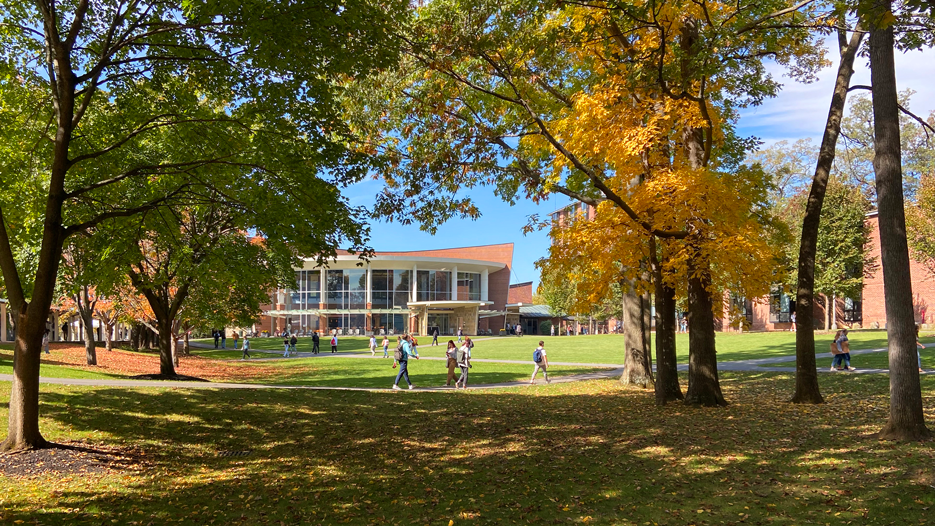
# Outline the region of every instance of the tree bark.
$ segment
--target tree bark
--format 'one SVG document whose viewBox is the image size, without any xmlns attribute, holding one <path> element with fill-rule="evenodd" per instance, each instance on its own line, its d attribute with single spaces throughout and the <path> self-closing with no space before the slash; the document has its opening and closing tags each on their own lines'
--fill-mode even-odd
<svg viewBox="0 0 935 526">
<path fill-rule="evenodd" d="M 643 307 L 642 297 L 636 293 L 634 285 L 631 281 L 623 283 L 623 312 L 625 356 L 624 372 L 620 379 L 622 384 L 642 388 L 650 387 L 653 383 L 649 345 L 645 338 Z"/>
<path fill-rule="evenodd" d="M 689 356 L 688 388 L 685 399 L 685 404 L 705 406 L 723 406 L 727 404 L 720 390 L 717 367 L 712 296 L 706 288 L 708 284 L 706 272 L 698 275 L 692 272 L 688 283 L 689 323 Z"/>
<path fill-rule="evenodd" d="M 158 338 L 160 361 L 160 374 L 166 376 L 176 376 L 174 356 L 174 351 L 173 338 L 170 320 L 161 319 L 157 316 Z"/>
<path fill-rule="evenodd" d="M 116 322 L 110 322 L 105 324 L 104 325 L 105 349 L 107 352 L 112 351 L 113 345 L 113 333 L 115 329 Z"/>
<path fill-rule="evenodd" d="M 854 69 L 854 61 L 864 34 L 858 26 L 845 47 L 841 51 L 841 57 L 812 185 L 809 193 L 801 236 L 796 295 L 797 328 L 796 339 L 796 387 L 791 403 L 820 404 L 824 402 L 819 388 L 815 352 L 813 308 L 814 302 L 814 278 L 820 217 L 828 180 L 833 163 L 849 86 Z"/>
<path fill-rule="evenodd" d="M 38 426 L 39 412 L 38 396 L 39 389 L 41 346 L 42 333 L 45 327 L 45 323 L 24 313 L 15 313 L 17 331 L 14 348 L 13 367 L 14 379 L 10 393 L 8 435 L 6 439 L 0 446 L 0 451 L 27 449 L 40 449 L 48 446 L 47 442 L 42 436 Z"/>
<path fill-rule="evenodd" d="M 675 335 L 676 328 L 675 311 L 675 290 L 665 285 L 662 278 L 661 266 L 656 254 L 655 241 L 651 238 L 650 258 L 651 270 L 655 293 L 655 303 L 657 320 L 656 331 L 656 359 L 655 400 L 657 405 L 661 406 L 670 402 L 684 399 L 678 380 Z"/>
<path fill-rule="evenodd" d="M 135 322 L 131 325 L 129 338 L 131 349 L 135 352 L 139 352 L 141 345 L 141 324 Z"/>
<path fill-rule="evenodd" d="M 890 414 L 887 423 L 879 433 L 879 438 L 898 440 L 924 440 L 932 435 L 925 425 L 919 375 L 916 360 L 916 342 L 909 259 L 905 222 L 901 166 L 899 115 L 894 60 L 894 29 L 889 23 L 885 28 L 874 22 L 869 36 L 875 148 L 874 167 L 876 182 L 879 226 L 889 353 L 890 383 Z M 877 3 L 878 13 L 890 11 L 891 3 L 885 0 Z"/>
</svg>

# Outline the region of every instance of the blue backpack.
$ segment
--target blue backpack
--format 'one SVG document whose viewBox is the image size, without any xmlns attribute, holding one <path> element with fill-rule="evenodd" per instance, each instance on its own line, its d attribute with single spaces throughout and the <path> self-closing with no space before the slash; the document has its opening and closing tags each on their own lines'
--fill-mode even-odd
<svg viewBox="0 0 935 526">
<path fill-rule="evenodd" d="M 541 349 L 538 348 L 534 351 L 533 356 L 533 361 L 538 364 L 542 362 L 542 353 Z"/>
</svg>

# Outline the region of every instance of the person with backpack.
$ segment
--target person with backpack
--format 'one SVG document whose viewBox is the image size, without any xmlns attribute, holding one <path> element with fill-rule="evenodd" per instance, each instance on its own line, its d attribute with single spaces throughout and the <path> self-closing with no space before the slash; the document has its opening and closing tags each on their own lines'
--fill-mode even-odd
<svg viewBox="0 0 935 526">
<path fill-rule="evenodd" d="M 535 379 L 540 369 L 542 370 L 545 379 L 547 383 L 551 383 L 547 373 L 548 364 L 546 351 L 544 347 L 544 341 L 540 341 L 538 346 L 533 354 L 533 359 L 535 366 L 530 383 L 531 385 L 535 384 Z"/>
<path fill-rule="evenodd" d="M 293 334 L 290 339 L 290 353 L 294 355 L 297 354 L 297 348 L 296 350 L 297 340 L 297 335 Z"/>
<path fill-rule="evenodd" d="M 408 370 L 408 361 L 410 357 L 415 357 L 418 361 L 419 357 L 415 348 L 411 343 L 409 334 L 403 336 L 394 354 L 395 361 L 394 366 L 399 365 L 399 371 L 392 387 L 393 390 L 400 390 L 399 384 L 400 378 L 405 378 L 410 390 L 415 387 L 410 380 Z"/>
<path fill-rule="evenodd" d="M 332 353 L 336 353 L 337 352 L 337 348 L 338 340 L 337 332 L 334 332 L 332 336 L 331 343 Z"/>
<path fill-rule="evenodd" d="M 453 340 L 449 340 L 446 352 L 448 372 L 446 386 L 450 387 L 453 379 L 455 378 L 455 370 L 457 363 L 456 356 L 458 347 Z"/>
<path fill-rule="evenodd" d="M 318 332 L 319 331 L 314 331 L 312 338 L 313 348 L 312 350 L 313 354 L 318 354 L 320 351 L 320 338 Z"/>
<path fill-rule="evenodd" d="M 250 358 L 249 349 L 249 340 L 247 336 L 245 334 L 244 338 L 243 345 L 242 351 L 243 349 L 242 360 L 244 360 Z"/>
<path fill-rule="evenodd" d="M 283 341 L 284 347 L 284 357 L 289 357 L 290 355 L 290 341 L 288 337 L 289 336 L 285 336 Z"/>
<path fill-rule="evenodd" d="M 458 367 L 460 368 L 461 374 L 455 384 L 455 389 L 466 389 L 468 378 L 468 372 L 470 368 L 470 355 L 472 346 L 469 338 L 467 338 L 460 348 L 457 349 L 455 357 Z"/>
</svg>

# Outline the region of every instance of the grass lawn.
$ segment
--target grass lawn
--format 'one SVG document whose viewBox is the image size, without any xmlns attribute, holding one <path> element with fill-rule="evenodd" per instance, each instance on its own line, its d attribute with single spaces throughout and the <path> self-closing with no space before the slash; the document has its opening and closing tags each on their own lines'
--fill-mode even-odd
<svg viewBox="0 0 935 526">
<path fill-rule="evenodd" d="M 540 339 L 545 341 L 550 361 L 590 363 L 623 364 L 623 335 L 602 335 L 559 337 L 529 335 L 522 337 L 485 337 L 476 339 L 473 356 L 477 358 L 531 361 L 532 353 Z M 718 332 L 716 338 L 719 361 L 733 361 L 795 354 L 795 332 L 728 333 Z M 881 348 L 886 346 L 886 332 L 882 330 L 858 330 L 849 332 L 851 349 L 861 349 Z M 368 337 L 339 337 L 339 351 L 368 353 Z M 438 347 L 431 346 L 431 337 L 419 337 L 419 353 L 428 356 L 443 356 L 448 338 L 440 338 Z M 282 351 L 282 338 L 251 338 L 251 348 Z M 834 336 L 834 332 L 816 332 L 816 349 L 819 356 L 826 352 Z M 678 334 L 676 342 L 679 363 L 688 363 L 688 334 Z M 212 350 L 193 350 L 200 354 L 207 351 L 221 357 L 239 358 L 240 354 L 234 351 L 216 351 Z M 296 348 L 301 352 L 311 352 L 312 345 L 309 337 L 300 338 Z M 330 352 L 329 339 L 323 338 L 321 344 L 322 352 Z M 391 344 L 391 351 L 395 346 L 395 337 Z M 378 347 L 383 339 L 378 338 Z"/>
<path fill-rule="evenodd" d="M 935 501 L 932 444 L 885 444 L 867 436 L 884 425 L 888 402 L 888 377 L 881 375 L 830 375 L 820 378 L 827 406 L 795 406 L 785 403 L 793 389 L 792 375 L 780 373 L 723 373 L 722 387 L 731 406 L 719 409 L 695 409 L 676 404 L 657 409 L 649 392 L 627 391 L 611 380 L 495 391 L 415 393 L 82 388 L 50 385 L 41 394 L 41 427 L 47 439 L 137 448 L 147 460 L 137 471 L 64 477 L 51 475 L 27 479 L 0 478 L 0 524 L 89 525 L 204 524 L 540 524 L 673 525 L 696 524 L 926 524 Z M 935 378 L 921 379 L 929 428 L 935 427 Z M 218 451 L 252 451 L 245 457 L 220 457 Z M 10 383 L 1 383 L 0 396 L 7 396 Z M 6 418 L 6 406 L 0 406 L 0 421 Z"/>
<path fill-rule="evenodd" d="M 81 379 L 106 379 L 123 378 L 124 375 L 117 374 L 100 371 L 93 371 L 56 364 L 54 358 L 46 358 L 40 366 L 40 373 L 41 377 L 58 378 Z M 12 349 L 8 350 L 0 348 L 0 374 L 13 374 Z"/>
</svg>

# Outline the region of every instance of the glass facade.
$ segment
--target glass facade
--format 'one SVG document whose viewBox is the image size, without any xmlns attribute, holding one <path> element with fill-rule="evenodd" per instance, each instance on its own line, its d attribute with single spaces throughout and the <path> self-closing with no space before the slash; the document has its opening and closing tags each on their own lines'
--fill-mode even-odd
<svg viewBox="0 0 935 526">
<path fill-rule="evenodd" d="M 417 270 L 417 301 L 446 301 L 451 300 L 451 273 L 447 271 L 423 270 Z"/>
<path fill-rule="evenodd" d="M 332 314 L 328 316 L 328 330 L 339 330 L 342 334 L 364 335 L 366 324 L 366 314 Z"/>
<path fill-rule="evenodd" d="M 481 273 L 476 273 L 458 272 L 457 295 L 458 300 L 481 301 Z"/>
<path fill-rule="evenodd" d="M 795 303 L 791 301 L 790 296 L 785 292 L 781 286 L 774 286 L 771 291 L 770 296 L 770 310 L 769 321 L 772 323 L 783 323 L 791 321 L 791 313 Z"/>
<path fill-rule="evenodd" d="M 410 275 L 412 271 L 406 270 L 372 270 L 372 308 L 379 309 L 406 308 L 408 304 L 411 287 Z"/>
<path fill-rule="evenodd" d="M 366 296 L 367 278 L 365 269 L 345 269 L 343 270 L 327 270 L 326 295 L 326 309 L 366 309 Z"/>
<path fill-rule="evenodd" d="M 320 308 L 321 296 L 321 272 L 317 270 L 306 271 L 296 271 L 296 276 L 297 288 L 286 295 L 287 305 L 287 309 L 292 310 L 316 310 Z"/>
<path fill-rule="evenodd" d="M 432 334 L 435 328 L 437 327 L 440 335 L 453 335 L 452 331 L 450 327 L 450 319 L 449 314 L 429 314 L 427 322 L 428 324 L 428 334 Z"/>
<path fill-rule="evenodd" d="M 406 322 L 409 314 L 373 314 L 373 329 L 376 334 L 402 334 L 407 331 Z"/>
</svg>

